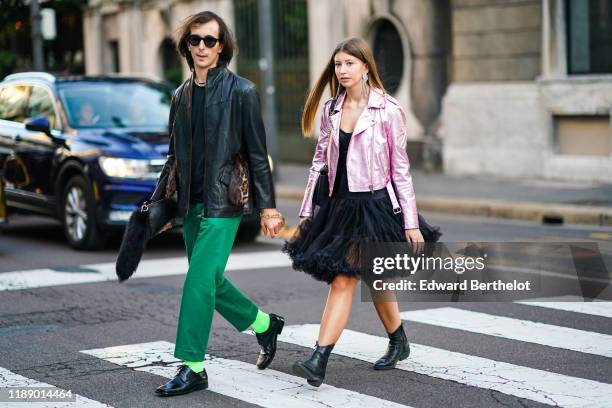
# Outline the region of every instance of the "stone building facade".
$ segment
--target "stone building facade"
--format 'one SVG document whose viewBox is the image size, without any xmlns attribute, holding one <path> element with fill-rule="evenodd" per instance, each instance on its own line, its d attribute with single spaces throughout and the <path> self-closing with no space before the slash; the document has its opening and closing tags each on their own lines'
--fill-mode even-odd
<svg viewBox="0 0 612 408">
<path fill-rule="evenodd" d="M 451 174 L 491 174 L 515 177 L 540 177 L 548 179 L 612 182 L 612 128 L 610 120 L 612 103 L 612 1 L 540 0 L 526 1 L 512 0 L 454 0 L 452 13 L 453 45 L 451 61 L 452 80 L 443 100 L 444 141 L 443 145 L 444 171 Z M 595 30 L 588 25 L 599 25 L 601 48 L 597 49 L 589 40 Z M 588 56 L 589 48 L 598 53 Z"/>
<path fill-rule="evenodd" d="M 442 170 L 452 175 L 485 174 L 513 177 L 536 177 L 567 180 L 612 182 L 612 128 L 610 119 L 612 107 L 612 0 L 307 0 L 308 59 L 310 82 L 316 80 L 336 44 L 347 36 L 360 36 L 367 39 L 373 47 L 386 88 L 405 106 L 408 118 L 409 152 L 413 165 Z M 171 36 L 181 19 L 204 8 L 220 13 L 233 27 L 235 0 L 167 0 L 115 1 L 91 0 L 84 14 L 86 69 L 88 73 L 118 72 L 142 72 L 160 77 L 176 67 L 186 76 L 187 66 L 179 67 L 171 52 Z"/>
</svg>

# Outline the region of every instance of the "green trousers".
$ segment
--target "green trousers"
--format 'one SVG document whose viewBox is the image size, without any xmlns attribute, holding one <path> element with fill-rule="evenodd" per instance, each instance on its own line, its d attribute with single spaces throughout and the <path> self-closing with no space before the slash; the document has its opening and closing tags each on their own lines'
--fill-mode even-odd
<svg viewBox="0 0 612 408">
<path fill-rule="evenodd" d="M 258 307 L 239 290 L 223 275 L 240 222 L 241 217 L 221 218 L 202 218 L 203 203 L 190 205 L 183 224 L 183 234 L 189 265 L 183 288 L 174 356 L 179 359 L 190 361 L 203 361 L 207 349 L 214 311 L 216 310 L 239 331 L 244 331 L 254 322 L 258 311 Z"/>
</svg>

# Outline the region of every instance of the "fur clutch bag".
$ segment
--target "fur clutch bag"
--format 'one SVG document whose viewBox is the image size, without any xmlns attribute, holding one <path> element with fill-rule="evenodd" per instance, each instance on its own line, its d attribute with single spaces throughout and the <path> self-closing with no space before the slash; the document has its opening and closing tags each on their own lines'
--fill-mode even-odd
<svg viewBox="0 0 612 408">
<path fill-rule="evenodd" d="M 119 282 L 125 281 L 135 272 L 142 257 L 145 248 L 149 240 L 155 236 L 165 231 L 174 227 L 177 223 L 176 219 L 178 207 L 176 196 L 176 186 L 175 182 L 176 172 L 176 164 L 173 164 L 169 174 L 164 198 L 153 202 L 146 202 L 137 210 L 132 213 L 125 230 L 116 262 L 116 272 Z"/>
</svg>

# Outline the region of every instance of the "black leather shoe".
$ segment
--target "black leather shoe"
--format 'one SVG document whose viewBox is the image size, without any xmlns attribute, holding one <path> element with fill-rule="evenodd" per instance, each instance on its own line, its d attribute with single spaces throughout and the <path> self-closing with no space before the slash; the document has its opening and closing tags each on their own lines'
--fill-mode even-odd
<svg viewBox="0 0 612 408">
<path fill-rule="evenodd" d="M 277 338 L 282 332 L 284 325 L 284 318 L 274 314 L 270 314 L 270 324 L 268 330 L 262 333 L 256 333 L 256 337 L 258 342 L 261 347 L 261 350 L 256 363 L 258 369 L 264 369 L 268 367 L 272 361 L 274 359 L 277 347 Z"/>
<path fill-rule="evenodd" d="M 378 360 L 374 364 L 374 370 L 387 370 L 395 368 L 397 362 L 406 359 L 410 353 L 410 347 L 405 333 L 403 328 L 403 324 L 400 324 L 399 328 L 394 332 L 388 335 L 390 339 L 386 353 Z"/>
<path fill-rule="evenodd" d="M 208 379 L 206 370 L 199 373 L 196 373 L 190 369 L 187 365 L 181 365 L 174 378 L 156 389 L 156 394 L 163 397 L 181 395 L 189 393 L 193 391 L 206 389 L 208 386 Z"/>
<path fill-rule="evenodd" d="M 297 362 L 293 364 L 293 372 L 298 376 L 306 379 L 309 384 L 313 386 L 318 387 L 322 384 L 325 377 L 327 362 L 334 346 L 334 344 L 323 346 L 319 346 L 317 342 L 312 354 L 307 360 Z"/>
</svg>

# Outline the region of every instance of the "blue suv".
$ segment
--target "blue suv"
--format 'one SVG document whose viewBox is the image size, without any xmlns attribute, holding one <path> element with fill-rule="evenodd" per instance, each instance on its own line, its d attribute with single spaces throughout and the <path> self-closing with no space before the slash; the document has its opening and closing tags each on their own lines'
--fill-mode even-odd
<svg viewBox="0 0 612 408">
<path fill-rule="evenodd" d="M 150 197 L 166 158 L 168 146 L 168 114 L 173 87 L 168 83 L 153 79 L 120 75 L 59 77 L 46 73 L 31 72 L 8 75 L 0 84 L 0 168 L 4 174 L 6 202 L 9 211 L 50 215 L 60 220 L 67 240 L 71 246 L 81 249 L 102 248 L 109 233 L 125 225 L 131 213 Z M 253 240 L 259 232 L 259 218 L 244 216 L 240 232 L 242 239 Z"/>
</svg>

